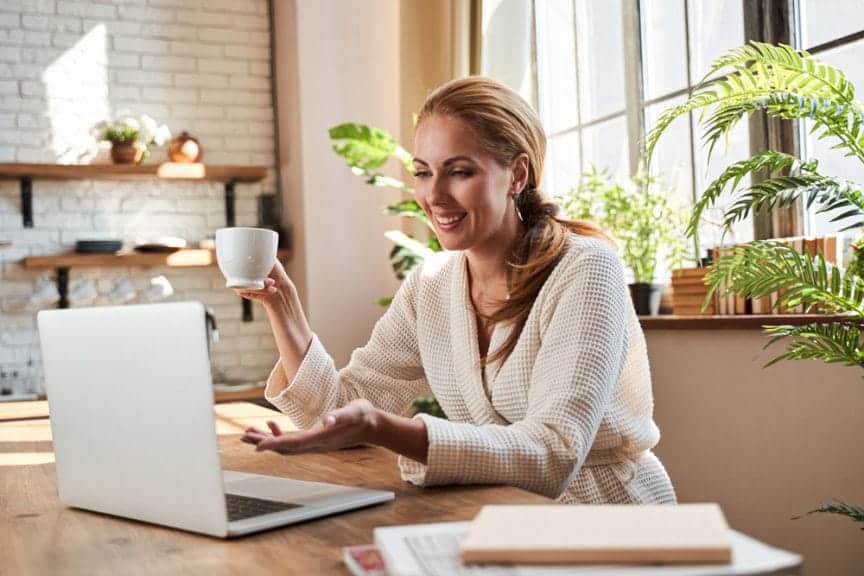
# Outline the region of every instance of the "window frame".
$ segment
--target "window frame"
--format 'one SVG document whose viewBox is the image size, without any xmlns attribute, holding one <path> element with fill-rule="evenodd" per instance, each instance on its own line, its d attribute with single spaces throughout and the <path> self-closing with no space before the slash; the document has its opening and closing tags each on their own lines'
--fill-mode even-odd
<svg viewBox="0 0 864 576">
<path fill-rule="evenodd" d="M 646 98 L 644 81 L 646 65 L 643 43 L 645 21 L 643 15 L 644 0 L 621 0 L 625 64 L 625 110 L 582 123 L 582 102 L 577 102 L 576 125 L 548 134 L 549 139 L 576 132 L 578 137 L 580 172 L 587 166 L 583 133 L 585 129 L 616 118 L 626 117 L 629 162 L 627 174 L 634 175 L 643 156 L 647 122 L 647 111 L 650 106 L 675 97 L 692 95 L 695 81 L 691 67 L 692 55 L 690 21 L 691 0 L 683 0 L 687 87 Z M 755 40 L 772 43 L 784 43 L 801 49 L 801 0 L 742 0 L 742 15 L 745 43 Z M 799 121 L 785 121 L 753 114 L 748 121 L 751 156 L 769 148 L 801 157 L 806 149 L 806 135 Z M 803 235 L 809 231 L 811 218 L 799 200 L 792 206 L 753 215 L 753 238 L 764 239 Z M 688 129 L 690 140 L 690 166 L 691 200 L 695 203 L 701 195 L 697 176 L 699 136 L 692 112 L 688 117 Z M 814 55 L 864 39 L 863 30 L 806 49 Z M 537 73 L 537 50 L 533 54 L 534 92 L 539 102 L 541 89 Z M 532 0 L 532 35 L 536 47 L 537 25 L 537 0 Z M 578 29 L 574 18 L 573 33 L 577 67 L 579 62 Z M 582 78 L 577 68 L 576 77 L 578 95 Z M 575 15 L 577 0 L 570 0 Z"/>
<path fill-rule="evenodd" d="M 803 11 L 801 7 L 801 0 L 788 0 L 790 8 L 790 25 L 794 32 L 792 46 L 799 50 L 806 50 L 809 54 L 814 56 L 861 41 L 864 37 L 864 29 L 806 48 L 803 45 L 803 37 L 802 28 L 804 24 L 802 18 Z M 816 208 L 812 207 L 808 210 L 801 206 L 801 224 L 797 235 L 815 235 L 814 226 Z M 804 121 L 796 121 L 797 131 L 796 153 L 799 158 L 808 156 L 807 134 L 804 128 Z"/>
</svg>

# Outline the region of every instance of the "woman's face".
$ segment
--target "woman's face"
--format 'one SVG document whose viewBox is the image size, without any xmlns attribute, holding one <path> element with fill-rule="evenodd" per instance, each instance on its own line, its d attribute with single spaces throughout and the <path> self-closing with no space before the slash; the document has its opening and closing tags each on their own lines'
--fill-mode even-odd
<svg viewBox="0 0 864 576">
<path fill-rule="evenodd" d="M 416 130 L 414 151 L 415 191 L 416 199 L 429 217 L 443 248 L 450 250 L 481 250 L 490 248 L 509 249 L 509 243 L 515 239 L 519 226 L 511 196 L 524 184 L 524 178 L 514 177 L 514 172 L 525 172 L 521 159 L 516 170 L 501 166 L 493 157 L 480 149 L 472 129 L 460 120 L 450 116 L 432 116 L 423 120 Z"/>
</svg>

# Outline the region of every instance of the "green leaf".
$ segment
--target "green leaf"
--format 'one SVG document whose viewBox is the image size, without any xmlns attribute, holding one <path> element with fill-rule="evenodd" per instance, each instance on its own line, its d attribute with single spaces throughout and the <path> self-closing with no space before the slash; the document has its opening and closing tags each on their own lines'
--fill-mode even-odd
<svg viewBox="0 0 864 576">
<path fill-rule="evenodd" d="M 395 140 L 386 131 L 361 124 L 345 123 L 332 127 L 329 131 L 330 138 L 334 141 L 333 150 L 340 156 L 344 158 L 350 167 L 367 171 L 379 168 L 395 153 L 398 146 Z"/>
<path fill-rule="evenodd" d="M 714 289 L 723 289 L 746 298 L 761 298 L 778 291 L 783 291 L 778 300 L 780 304 L 787 305 L 792 298 L 800 298 L 800 303 L 809 306 L 820 306 L 834 313 L 849 313 L 864 318 L 864 280 L 854 274 L 847 274 L 839 282 L 834 276 L 840 273 L 819 254 L 812 258 L 797 252 L 790 246 L 775 241 L 756 241 L 751 243 L 738 245 L 726 251 L 716 260 L 706 276 L 706 283 Z"/>
<path fill-rule="evenodd" d="M 649 175 L 641 167 L 635 178 L 617 181 L 605 171 L 599 171 L 592 166 L 589 171 L 582 174 L 578 183 L 561 201 L 564 215 L 568 218 L 576 220 L 589 219 L 600 225 L 618 244 L 622 258 L 637 282 L 654 282 L 658 256 L 662 248 L 665 252 L 667 265 L 670 269 L 680 267 L 686 258 L 686 245 L 684 231 L 687 214 L 686 208 L 673 202 L 671 191 Z"/>
<path fill-rule="evenodd" d="M 768 362 L 766 368 L 783 360 L 817 359 L 827 363 L 839 363 L 850 366 L 864 367 L 864 354 L 862 350 L 860 324 L 852 317 L 848 322 L 840 321 L 817 323 L 800 326 L 773 326 L 765 327 L 765 332 L 771 336 L 766 347 L 782 339 L 794 338 L 792 342 L 787 344 L 785 352 Z"/>
<path fill-rule="evenodd" d="M 744 116 L 760 110 L 784 119 L 809 118 L 814 121 L 814 128 L 837 140 L 837 145 L 864 162 L 864 146 L 853 127 L 864 122 L 864 111 L 855 98 L 854 88 L 841 70 L 825 64 L 807 53 L 784 45 L 775 46 L 753 42 L 749 45 L 731 50 L 719 58 L 687 102 L 663 112 L 646 138 L 647 160 L 651 160 L 658 140 L 675 119 L 691 112 L 699 112 L 699 123 L 705 128 L 704 139 L 710 153 L 721 138 L 726 136 Z M 725 74 L 724 78 L 710 83 L 707 78 Z"/>
<path fill-rule="evenodd" d="M 385 209 L 387 214 L 416 219 L 420 220 L 424 223 L 431 229 L 433 228 L 429 219 L 425 212 L 416 200 L 410 199 L 389 205 Z"/>
<path fill-rule="evenodd" d="M 433 250 L 424 244 L 400 231 L 392 230 L 385 233 L 385 236 L 394 243 L 394 247 L 391 251 L 390 257 L 392 266 L 396 275 L 400 280 L 405 278 L 415 266 L 419 265 L 424 259 L 434 254 Z"/>
<path fill-rule="evenodd" d="M 720 176 L 710 183 L 694 207 L 686 232 L 688 236 L 693 236 L 697 233 L 704 211 L 716 202 L 727 189 L 734 192 L 742 179 L 755 173 L 764 172 L 771 173 L 794 166 L 799 162 L 796 158 L 788 154 L 768 150 L 754 156 L 750 159 L 734 163 L 723 171 Z"/>
<path fill-rule="evenodd" d="M 816 509 L 809 511 L 802 515 L 792 518 L 795 520 L 814 514 L 835 514 L 847 517 L 858 524 L 860 529 L 864 531 L 864 507 L 851 505 L 835 499 L 833 504 L 826 504 Z"/>
</svg>

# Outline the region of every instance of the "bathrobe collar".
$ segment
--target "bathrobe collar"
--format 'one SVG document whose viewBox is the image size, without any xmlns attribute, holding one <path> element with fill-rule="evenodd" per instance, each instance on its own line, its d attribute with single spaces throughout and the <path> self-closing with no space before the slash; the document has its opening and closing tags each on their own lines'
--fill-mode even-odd
<svg viewBox="0 0 864 576">
<path fill-rule="evenodd" d="M 486 395 L 483 384 L 483 370 L 480 360 L 477 326 L 474 307 L 471 302 L 468 277 L 467 258 L 462 251 L 454 260 L 455 267 L 451 280 L 450 316 L 452 331 L 451 342 L 454 364 L 454 371 L 456 379 L 464 381 L 467 385 L 462 387 L 465 403 L 476 424 L 507 424 L 507 421 L 496 412 L 490 400 Z M 492 335 L 489 350 L 494 350 L 500 345 L 499 336 L 506 331 L 499 327 L 495 329 Z M 490 365 L 486 371 L 488 385 L 491 392 L 498 366 Z"/>
</svg>

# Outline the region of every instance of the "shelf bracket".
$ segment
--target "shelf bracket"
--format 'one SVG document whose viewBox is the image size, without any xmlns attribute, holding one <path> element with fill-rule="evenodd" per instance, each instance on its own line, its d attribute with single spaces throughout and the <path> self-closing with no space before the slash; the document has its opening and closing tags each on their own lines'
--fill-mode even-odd
<svg viewBox="0 0 864 576">
<path fill-rule="evenodd" d="M 225 182 L 224 189 L 225 203 L 226 223 L 226 227 L 235 227 L 235 188 L 236 180 L 230 179 Z"/>
<path fill-rule="evenodd" d="M 69 276 L 69 267 L 61 267 L 56 269 L 57 274 L 56 279 L 57 287 L 60 298 L 57 307 L 61 309 L 69 308 L 68 292 Z"/>
<path fill-rule="evenodd" d="M 21 194 L 21 208 L 24 228 L 34 228 L 32 201 L 32 181 L 31 177 L 23 177 L 20 182 Z"/>
</svg>

